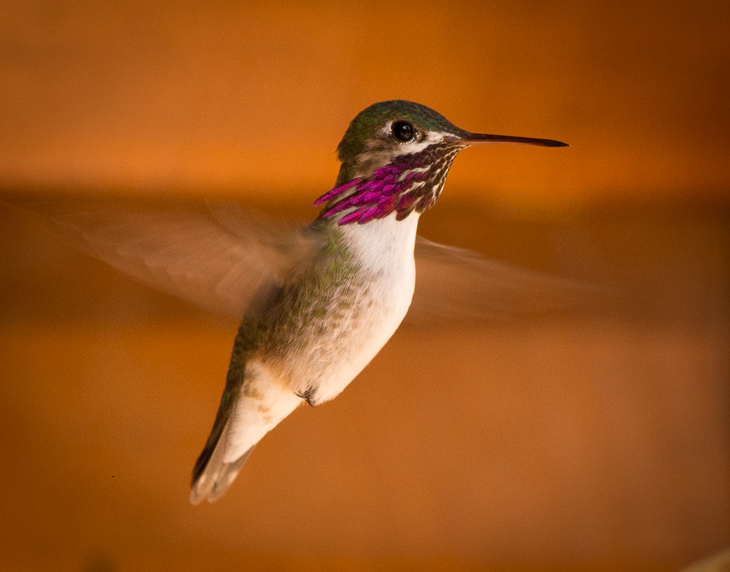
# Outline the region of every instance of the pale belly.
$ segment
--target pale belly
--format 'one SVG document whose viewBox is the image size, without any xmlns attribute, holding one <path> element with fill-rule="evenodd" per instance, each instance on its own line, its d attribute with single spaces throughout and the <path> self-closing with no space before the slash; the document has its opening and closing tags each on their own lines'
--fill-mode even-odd
<svg viewBox="0 0 730 572">
<path fill-rule="evenodd" d="M 284 342 L 283 337 L 277 336 L 279 350 L 285 347 L 285 351 L 271 351 L 272 360 L 265 360 L 272 376 L 277 377 L 295 393 L 312 395 L 310 402 L 320 403 L 334 398 L 352 381 L 383 347 L 398 328 L 410 307 L 415 285 L 415 264 L 413 255 L 416 221 L 405 221 L 392 224 L 388 221 L 378 221 L 382 226 L 352 228 L 352 246 L 362 266 L 357 274 L 320 290 L 318 285 L 313 287 L 315 294 L 311 294 L 311 284 L 292 294 L 285 304 L 288 311 L 295 307 L 294 320 L 290 314 L 281 318 L 290 322 L 279 333 L 292 336 Z M 392 236 L 386 231 L 390 229 L 406 236 Z M 373 229 L 381 231 L 369 237 Z M 364 255 L 357 250 L 363 247 Z M 384 244 L 379 248 L 378 241 Z"/>
<path fill-rule="evenodd" d="M 372 303 L 365 308 L 360 320 L 346 332 L 339 332 L 336 345 L 340 350 L 337 356 L 315 363 L 319 352 L 314 347 L 313 377 L 309 382 L 317 385 L 316 393 L 318 401 L 326 401 L 334 398 L 366 367 L 388 341 L 398 328 L 406 314 L 410 305 L 414 288 L 414 272 L 409 272 L 396 284 L 391 282 L 381 285 L 375 283 L 372 287 L 373 293 L 369 294 Z M 318 368 L 325 364 L 323 370 Z"/>
</svg>

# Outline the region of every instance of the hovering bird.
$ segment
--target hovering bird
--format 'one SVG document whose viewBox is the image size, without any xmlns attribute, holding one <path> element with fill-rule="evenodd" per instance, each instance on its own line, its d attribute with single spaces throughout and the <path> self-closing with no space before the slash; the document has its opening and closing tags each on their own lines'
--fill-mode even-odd
<svg viewBox="0 0 730 572">
<path fill-rule="evenodd" d="M 144 281 L 202 305 L 243 317 L 233 346 L 225 387 L 209 438 L 193 469 L 190 498 L 192 504 L 219 499 L 232 484 L 257 442 L 302 403 L 314 406 L 335 398 L 356 377 L 388 341 L 408 313 L 417 283 L 420 289 L 412 310 L 449 314 L 461 303 L 464 313 L 488 313 L 490 296 L 536 287 L 550 290 L 551 279 L 488 261 L 466 251 L 432 243 L 416 237 L 419 216 L 437 202 L 454 157 L 467 147 L 498 142 L 560 147 L 567 144 L 553 140 L 471 133 L 459 128 L 428 107 L 401 99 L 372 104 L 353 119 L 337 149 L 341 166 L 334 187 L 314 202 L 323 209 L 307 228 L 273 228 L 257 222 L 230 204 L 212 202 L 208 213 L 145 211 L 71 214 L 43 211 L 43 223 L 79 248 Z"/>
</svg>

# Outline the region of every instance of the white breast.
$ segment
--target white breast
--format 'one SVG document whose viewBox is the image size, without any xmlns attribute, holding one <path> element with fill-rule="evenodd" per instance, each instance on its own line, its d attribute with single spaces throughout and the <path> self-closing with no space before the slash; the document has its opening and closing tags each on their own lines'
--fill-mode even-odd
<svg viewBox="0 0 730 572">
<path fill-rule="evenodd" d="M 323 401 L 334 398 L 350 383 L 375 356 L 395 332 L 408 311 L 414 291 L 415 279 L 414 247 L 419 213 L 414 213 L 402 221 L 396 221 L 394 213 L 387 217 L 361 225 L 353 224 L 342 227 L 344 236 L 353 255 L 369 274 L 374 277 L 369 287 L 369 295 L 379 303 L 372 311 L 372 320 L 366 320 L 360 340 L 362 345 L 352 355 L 352 359 L 340 364 L 339 371 L 333 371 L 318 392 Z"/>
</svg>

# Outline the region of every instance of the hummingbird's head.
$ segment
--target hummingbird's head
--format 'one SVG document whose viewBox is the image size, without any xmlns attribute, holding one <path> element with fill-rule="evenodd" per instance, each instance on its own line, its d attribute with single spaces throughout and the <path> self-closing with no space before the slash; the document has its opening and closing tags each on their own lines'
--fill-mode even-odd
<svg viewBox="0 0 730 572">
<path fill-rule="evenodd" d="M 392 100 L 374 104 L 359 113 L 350 124 L 337 150 L 341 166 L 335 187 L 316 201 L 314 205 L 328 203 L 322 218 L 339 217 L 338 224 L 364 223 L 396 213 L 396 220 L 402 220 L 414 211 L 421 213 L 433 205 L 441 193 L 449 168 L 459 151 L 473 145 L 488 143 L 518 143 L 548 146 L 565 146 L 566 144 L 552 140 L 480 134 L 471 133 L 457 127 L 440 114 L 425 106 L 405 100 Z"/>
</svg>

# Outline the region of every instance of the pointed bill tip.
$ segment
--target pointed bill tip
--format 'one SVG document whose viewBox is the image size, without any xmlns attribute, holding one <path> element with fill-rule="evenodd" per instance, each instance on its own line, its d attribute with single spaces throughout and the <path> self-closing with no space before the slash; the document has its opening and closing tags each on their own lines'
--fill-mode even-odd
<svg viewBox="0 0 730 572">
<path fill-rule="evenodd" d="M 544 146 L 551 147 L 568 147 L 571 146 L 567 143 L 555 140 L 545 139 L 544 138 L 540 144 Z"/>
</svg>

